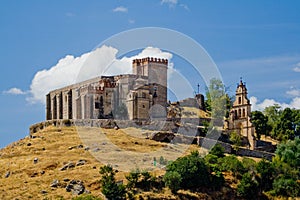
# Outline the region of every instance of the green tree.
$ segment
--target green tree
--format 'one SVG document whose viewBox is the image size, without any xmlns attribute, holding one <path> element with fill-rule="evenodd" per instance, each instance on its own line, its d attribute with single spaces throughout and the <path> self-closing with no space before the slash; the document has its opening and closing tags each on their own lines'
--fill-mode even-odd
<svg viewBox="0 0 300 200">
<path fill-rule="evenodd" d="M 167 166 L 167 170 L 166 175 L 170 172 L 176 172 L 180 175 L 181 179 L 180 188 L 185 189 L 194 189 L 202 186 L 206 186 L 209 185 L 210 181 L 210 174 L 206 165 L 203 158 L 200 157 L 198 152 L 196 150 L 194 153 L 193 151 L 190 155 L 183 157 L 179 158 L 173 162 L 168 165 Z"/>
<path fill-rule="evenodd" d="M 170 171 L 166 172 L 166 173 L 163 178 L 164 181 L 166 186 L 170 188 L 173 193 L 178 193 L 176 192 L 180 189 L 182 180 L 181 175 L 176 171 Z"/>
<path fill-rule="evenodd" d="M 272 189 L 272 185 L 275 177 L 276 175 L 275 167 L 274 167 L 273 163 L 270 162 L 264 159 L 262 159 L 262 160 L 258 162 L 256 166 L 256 170 L 258 174 L 260 181 L 259 179 L 260 184 L 259 184 L 262 191 L 268 191 Z"/>
<path fill-rule="evenodd" d="M 274 180 L 272 194 L 274 195 L 278 195 L 290 197 L 299 197 L 300 193 L 300 184 L 295 180 L 296 179 L 291 177 L 287 177 L 280 175 L 282 176 L 279 176 Z"/>
<path fill-rule="evenodd" d="M 233 144 L 233 148 L 236 150 L 238 150 L 238 149 L 242 144 L 242 139 L 241 135 L 234 131 L 230 133 L 230 140 Z"/>
<path fill-rule="evenodd" d="M 298 138 L 294 139 L 296 140 L 288 140 L 287 142 L 279 144 L 277 147 L 275 154 L 276 154 L 275 158 L 276 158 L 280 161 L 286 163 L 292 167 L 293 168 L 295 168 L 300 169 L 300 139 Z"/>
<path fill-rule="evenodd" d="M 219 144 L 217 144 L 210 150 L 209 154 L 215 155 L 216 156 L 220 158 L 225 156 L 224 154 L 225 150 L 223 146 Z"/>
<path fill-rule="evenodd" d="M 237 187 L 237 191 L 238 195 L 244 198 L 249 199 L 256 199 L 256 198 L 258 195 L 258 183 L 255 179 L 255 177 L 249 173 L 245 173 L 242 177 L 241 181 L 240 182 Z"/>
<path fill-rule="evenodd" d="M 254 125 L 258 140 L 259 139 L 261 138 L 261 135 L 268 135 L 268 134 L 271 130 L 271 128 L 269 124 L 268 123 L 268 117 L 264 115 L 261 111 L 255 111 L 251 112 L 251 121 L 253 124 Z"/>
<path fill-rule="evenodd" d="M 245 157 L 243 157 L 242 162 L 242 164 L 246 171 L 254 173 L 256 169 L 256 163 L 253 159 Z"/>
<path fill-rule="evenodd" d="M 245 169 L 241 161 L 238 160 L 236 156 L 232 155 L 228 155 L 230 156 L 225 156 L 225 157 L 219 160 L 220 164 L 220 168 L 223 172 L 224 171 L 232 172 L 235 177 L 238 177 L 242 175 L 245 171 Z"/>
<path fill-rule="evenodd" d="M 281 112 L 281 108 L 278 104 L 274 104 L 276 105 L 270 106 L 265 108 L 263 112 L 266 117 L 268 117 L 268 124 L 270 128 L 270 133 L 271 137 L 275 138 L 274 130 L 275 124 L 277 124 L 280 119 L 279 118 L 282 111 Z"/>
<path fill-rule="evenodd" d="M 126 176 L 126 178 L 128 182 L 126 186 L 128 189 L 132 190 L 135 188 L 142 189 L 140 190 L 148 191 L 151 189 L 152 183 L 156 182 L 154 181 L 155 177 L 152 177 L 150 173 L 147 171 L 141 171 L 138 169 L 134 171 L 132 171 L 129 173 L 130 174 Z"/>
<path fill-rule="evenodd" d="M 100 168 L 100 173 L 102 176 L 100 181 L 101 185 L 102 186 L 101 191 L 109 200 L 111 199 L 118 200 L 125 199 L 126 195 L 126 193 L 125 186 L 122 184 L 117 185 L 115 178 L 115 172 L 111 166 L 110 165 L 106 165 Z"/>
<path fill-rule="evenodd" d="M 280 113 L 279 121 L 276 122 L 274 128 L 274 136 L 277 138 L 275 139 L 282 140 L 293 139 L 295 135 L 295 128 L 293 125 L 293 120 L 294 122 L 293 115 L 293 111 L 289 108 L 285 108 L 281 114 Z"/>
<path fill-rule="evenodd" d="M 216 122 L 223 119 L 225 116 L 230 107 L 230 99 L 228 95 L 226 95 L 225 91 L 225 87 L 221 80 L 215 79 L 215 78 L 210 80 L 210 83 L 207 89 L 206 94 L 206 99 L 205 104 L 208 111 L 211 111 L 211 114 L 212 118 L 216 120 Z"/>
</svg>

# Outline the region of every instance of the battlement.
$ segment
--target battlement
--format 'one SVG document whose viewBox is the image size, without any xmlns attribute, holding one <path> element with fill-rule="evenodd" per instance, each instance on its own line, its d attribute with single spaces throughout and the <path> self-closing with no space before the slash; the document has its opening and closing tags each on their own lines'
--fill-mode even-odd
<svg viewBox="0 0 300 200">
<path fill-rule="evenodd" d="M 132 63 L 132 64 L 136 64 L 138 65 L 151 62 L 154 63 L 158 63 L 168 65 L 168 59 L 155 58 L 151 57 L 147 57 L 147 58 L 138 59 L 134 59 Z"/>
</svg>

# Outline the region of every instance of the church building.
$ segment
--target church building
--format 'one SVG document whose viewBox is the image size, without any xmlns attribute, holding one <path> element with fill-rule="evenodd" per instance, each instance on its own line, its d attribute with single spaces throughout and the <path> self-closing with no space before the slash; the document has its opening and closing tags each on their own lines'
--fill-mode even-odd
<svg viewBox="0 0 300 200">
<path fill-rule="evenodd" d="M 231 132 L 235 131 L 236 132 L 245 138 L 247 138 L 248 146 L 250 149 L 254 149 L 256 145 L 255 142 L 255 128 L 252 123 L 250 118 L 251 114 L 251 106 L 250 101 L 247 96 L 247 91 L 246 84 L 244 84 L 241 78 L 240 82 L 237 87 L 236 91 L 235 100 L 231 109 L 228 120 L 225 123 L 225 129 L 227 129 L 227 132 Z"/>
</svg>

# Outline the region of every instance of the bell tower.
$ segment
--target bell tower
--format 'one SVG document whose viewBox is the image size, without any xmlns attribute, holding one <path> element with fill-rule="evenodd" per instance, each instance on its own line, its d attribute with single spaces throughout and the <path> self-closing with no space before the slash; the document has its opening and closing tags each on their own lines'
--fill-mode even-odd
<svg viewBox="0 0 300 200">
<path fill-rule="evenodd" d="M 251 105 L 250 101 L 247 96 L 247 90 L 245 82 L 244 84 L 241 78 L 236 90 L 235 100 L 229 115 L 229 118 L 227 122 L 227 129 L 230 131 L 234 131 L 246 138 L 247 138 L 250 149 L 254 149 L 255 147 L 255 138 L 254 134 L 255 130 L 253 125 L 252 124 L 250 116 L 251 114 Z"/>
</svg>

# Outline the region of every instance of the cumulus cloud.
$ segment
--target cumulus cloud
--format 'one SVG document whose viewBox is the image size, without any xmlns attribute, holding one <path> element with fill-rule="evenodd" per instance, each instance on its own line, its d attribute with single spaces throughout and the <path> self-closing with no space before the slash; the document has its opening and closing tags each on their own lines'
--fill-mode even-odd
<svg viewBox="0 0 300 200">
<path fill-rule="evenodd" d="M 23 95 L 27 93 L 18 88 L 14 87 L 15 88 L 12 88 L 8 90 L 3 92 L 3 93 L 7 94 L 18 95 Z"/>
<path fill-rule="evenodd" d="M 288 91 L 287 90 L 286 94 L 293 97 L 297 97 L 300 96 L 300 90 L 296 89 L 292 89 Z"/>
<path fill-rule="evenodd" d="M 300 72 L 300 66 L 296 66 L 298 67 L 294 67 L 293 70 L 293 71 L 298 72 Z M 300 63 L 296 64 L 299 65 L 300 65 Z"/>
<path fill-rule="evenodd" d="M 272 106 L 276 104 L 280 106 L 283 109 L 288 107 L 291 108 L 300 109 L 300 97 L 296 97 L 292 99 L 290 103 L 282 103 L 278 102 L 273 99 L 265 99 L 261 102 L 255 97 L 251 96 L 253 97 L 250 97 L 250 101 L 252 105 L 252 109 L 253 111 L 256 110 L 262 111 L 267 107 Z"/>
<path fill-rule="evenodd" d="M 126 7 L 120 6 L 115 8 L 114 7 L 113 12 L 121 12 L 125 13 L 129 11 L 128 10 Z"/>
<path fill-rule="evenodd" d="M 151 57 L 155 57 L 164 58 L 169 60 L 173 57 L 171 53 L 161 51 L 159 48 L 149 47 L 146 48 L 136 55 L 131 57 L 123 57 L 119 59 L 116 57 L 118 50 L 115 48 L 104 45 L 90 52 L 83 54 L 80 56 L 76 57 L 72 55 L 68 55 L 58 61 L 58 63 L 49 69 L 45 69 L 40 71 L 36 73 L 31 83 L 29 94 L 31 95 L 26 99 L 31 103 L 45 103 L 45 96 L 49 91 L 53 90 L 69 85 L 89 79 L 103 75 L 111 75 L 126 74 L 131 73 L 132 64 L 132 60 L 138 58 Z M 173 68 L 173 63 L 169 62 L 169 68 Z"/>
</svg>

